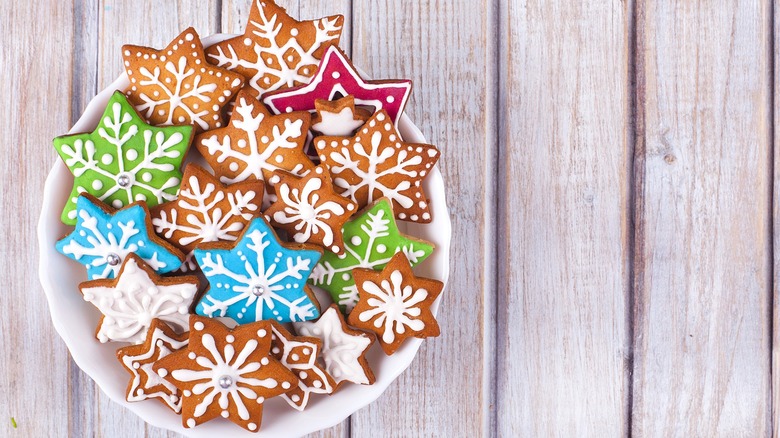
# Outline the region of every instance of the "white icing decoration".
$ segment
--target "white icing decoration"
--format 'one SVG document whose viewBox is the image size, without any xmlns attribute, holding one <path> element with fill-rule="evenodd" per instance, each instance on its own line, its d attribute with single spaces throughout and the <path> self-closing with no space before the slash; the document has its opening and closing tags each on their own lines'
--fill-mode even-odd
<svg viewBox="0 0 780 438">
<path fill-rule="evenodd" d="M 334 229 L 325 221 L 334 216 L 340 216 L 345 214 L 345 209 L 335 201 L 327 201 L 315 192 L 323 187 L 323 178 L 313 177 L 305 183 L 303 190 L 291 189 L 289 185 L 283 184 L 276 187 L 278 197 L 285 205 L 284 209 L 274 213 L 273 220 L 280 224 L 298 223 L 295 227 L 297 231 L 290 237 L 298 243 L 304 243 L 309 241 L 313 235 L 322 235 L 322 245 L 331 246 L 334 242 Z"/>
<path fill-rule="evenodd" d="M 410 285 L 404 285 L 403 273 L 395 269 L 390 275 L 390 281 L 383 279 L 379 284 L 369 281 L 364 281 L 362 285 L 363 290 L 372 296 L 365 301 L 370 308 L 356 315 L 361 322 L 366 322 L 376 318 L 373 322 L 374 328 L 383 329 L 382 340 L 389 345 L 394 342 L 396 334 L 405 334 L 407 326 L 410 330 L 417 332 L 424 330 L 425 326 L 424 321 L 417 319 L 421 314 L 421 310 L 418 305 L 428 297 L 428 291 L 424 289 L 415 289 Z"/>
<path fill-rule="evenodd" d="M 354 113 L 351 108 L 346 107 L 337 113 L 325 111 L 320 111 L 321 121 L 311 126 L 311 130 L 318 132 L 326 136 L 351 136 L 359 128 L 364 124 L 364 121 L 354 118 Z"/>
<path fill-rule="evenodd" d="M 328 378 L 317 364 L 317 345 L 304 342 L 290 340 L 283 336 L 276 326 L 272 326 L 272 332 L 275 337 L 274 346 L 277 342 L 282 345 L 281 358 L 278 360 L 288 369 L 299 376 L 298 388 L 302 394 L 302 398 L 296 394 L 289 396 L 286 392 L 282 397 L 294 408 L 300 411 L 304 410 L 312 393 L 321 394 L 328 394 L 332 393 L 334 388 L 330 384 Z M 300 357 L 296 354 L 290 353 L 295 349 L 302 346 L 312 346 L 304 351 L 309 355 L 305 362 L 300 362 Z M 312 386 L 310 386 L 303 380 L 308 378 L 310 374 L 316 376 L 316 380 L 312 381 Z M 295 362 L 291 363 L 290 359 Z"/>
</svg>

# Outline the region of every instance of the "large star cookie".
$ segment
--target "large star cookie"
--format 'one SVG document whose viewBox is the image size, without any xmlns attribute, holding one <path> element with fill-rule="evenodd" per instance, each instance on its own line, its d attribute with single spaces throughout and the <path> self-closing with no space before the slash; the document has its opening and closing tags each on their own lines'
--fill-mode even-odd
<svg viewBox="0 0 780 438">
<path fill-rule="evenodd" d="M 248 79 L 248 84 L 251 88 L 253 96 L 259 98 L 264 92 L 308 83 L 316 70 L 324 49 L 329 46 L 338 44 L 343 26 L 343 16 L 339 15 L 308 21 L 297 21 L 288 15 L 284 9 L 270 0 L 255 0 L 251 9 L 248 23 L 244 34 L 214 45 L 206 50 L 208 61 L 241 74 Z"/>
<path fill-rule="evenodd" d="M 59 137 L 54 139 L 54 145 L 58 153 L 75 177 L 72 191 L 64 208 L 61 219 L 67 225 L 76 225 L 76 200 L 79 194 L 86 192 L 118 209 L 135 201 L 144 200 L 150 206 L 175 199 L 180 182 L 181 174 L 178 170 L 192 140 L 192 126 L 157 128 L 146 124 L 122 93 L 116 92 L 111 97 L 97 127 L 93 132 Z"/>
<path fill-rule="evenodd" d="M 198 244 L 206 242 L 227 241 L 235 241 L 249 222 L 260 213 L 264 190 L 264 185 L 255 181 L 248 181 L 225 186 L 203 168 L 194 164 L 189 164 L 186 168 L 177 200 L 152 208 L 152 223 L 157 233 L 187 254 L 182 270 L 189 271 L 197 269 L 192 252 Z"/>
<path fill-rule="evenodd" d="M 423 338 L 439 336 L 440 332 L 438 324 L 430 308 L 443 289 L 443 284 L 439 281 L 415 276 L 407 259 L 402 253 L 397 253 L 381 272 L 364 269 L 353 269 L 353 274 L 360 298 L 356 306 L 349 315 L 348 322 L 354 327 L 373 332 L 377 335 L 380 345 L 388 356 L 393 354 L 405 340 L 411 337 Z"/>
<path fill-rule="evenodd" d="M 135 203 L 116 211 L 89 194 L 82 194 L 77 200 L 77 222 L 75 230 L 57 243 L 56 248 L 60 253 L 86 266 L 88 279 L 114 278 L 120 269 L 124 259 L 132 252 L 145 261 L 151 268 L 160 273 L 172 272 L 180 267 L 184 257 L 182 253 L 153 233 L 149 210 L 144 203 Z"/>
<path fill-rule="evenodd" d="M 297 384 L 297 378 L 270 354 L 272 336 L 270 323 L 266 321 L 240 326 L 230 330 L 215 319 L 192 316 L 190 320 L 190 338 L 188 347 L 169 355 L 157 362 L 153 369 L 177 387 L 182 392 L 182 424 L 187 428 L 191 428 L 220 416 L 252 432 L 259 431 L 262 418 L 263 403 L 266 399 L 286 393 Z"/>
<path fill-rule="evenodd" d="M 199 289 L 199 279 L 194 276 L 186 276 L 162 278 L 150 267 L 134 254 L 129 254 L 125 260 L 117 278 L 112 280 L 103 279 L 83 282 L 79 286 L 85 300 L 96 306 L 104 316 L 100 322 L 96 336 L 100 342 L 128 342 L 136 344 L 143 342 L 153 319 L 157 318 L 167 323 L 180 332 L 186 328 L 191 306 Z"/>
<path fill-rule="evenodd" d="M 158 126 L 165 125 L 193 125 L 199 131 L 223 127 L 221 110 L 244 85 L 243 77 L 228 70 L 216 67 L 206 62 L 204 51 L 200 38 L 194 28 L 188 28 L 164 49 L 160 50 L 145 47 L 126 45 L 122 48 L 125 68 L 132 87 L 127 92 L 128 98 L 150 123 Z"/>
<path fill-rule="evenodd" d="M 179 392 L 175 386 L 158 375 L 153 369 L 153 365 L 162 358 L 187 346 L 189 333 L 177 334 L 168 326 L 156 318 L 150 326 L 143 344 L 125 347 L 117 350 L 117 358 L 131 376 L 126 393 L 126 401 L 135 402 L 150 399 L 158 399 L 177 414 L 181 413 L 181 400 Z"/>
<path fill-rule="evenodd" d="M 403 252 L 412 264 L 416 265 L 426 259 L 434 250 L 433 244 L 401 234 L 394 219 L 391 204 L 388 199 L 381 199 L 343 226 L 343 235 L 346 251 L 339 255 L 326 250 L 319 263 L 315 266 L 309 281 L 329 292 L 333 300 L 347 313 L 352 310 L 358 299 L 358 293 L 352 274 L 353 268 L 383 269 L 396 253 Z"/>
<path fill-rule="evenodd" d="M 388 113 L 392 122 L 397 125 L 399 121 L 411 91 L 412 83 L 408 80 L 391 80 L 369 81 L 364 80 L 350 62 L 345 54 L 336 46 L 329 46 L 322 59 L 316 75 L 309 84 L 297 87 L 266 93 L 263 97 L 263 102 L 277 114 L 295 111 L 312 111 L 316 109 L 316 100 L 321 99 L 332 101 L 339 97 L 352 95 L 357 105 L 372 107 L 377 111 L 383 109 Z"/>
<path fill-rule="evenodd" d="M 270 319 L 282 322 L 304 321 L 317 318 L 319 314 L 318 303 L 306 281 L 322 253 L 318 247 L 312 245 L 282 244 L 270 226 L 261 216 L 251 222 L 238 241 L 232 244 L 222 243 L 201 244 L 195 251 L 195 259 L 210 283 L 210 288 L 198 303 L 195 313 L 210 317 L 230 317 L 240 324 Z"/>
<path fill-rule="evenodd" d="M 341 194 L 350 198 L 357 202 L 360 208 L 370 204 L 376 199 L 384 197 L 391 199 L 397 219 L 426 223 L 432 220 L 430 207 L 422 187 L 422 181 L 439 159 L 439 151 L 435 146 L 402 142 L 396 128 L 390 121 L 386 112 L 382 109 L 369 119 L 356 135 L 350 138 L 338 137 L 318 137 L 313 141 L 322 162 L 329 166 L 335 185 L 341 189 Z"/>
</svg>

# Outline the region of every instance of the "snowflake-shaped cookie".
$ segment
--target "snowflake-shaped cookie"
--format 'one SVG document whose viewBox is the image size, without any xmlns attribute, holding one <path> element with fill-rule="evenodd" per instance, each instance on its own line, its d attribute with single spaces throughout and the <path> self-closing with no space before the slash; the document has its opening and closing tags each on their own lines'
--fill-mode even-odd
<svg viewBox="0 0 780 438">
<path fill-rule="evenodd" d="M 339 254 L 343 252 L 342 226 L 357 209 L 356 203 L 338 194 L 334 190 L 331 178 L 326 166 L 317 166 L 314 171 L 303 177 L 297 177 L 285 172 L 277 172 L 271 179 L 277 199 L 265 212 L 266 218 L 274 225 L 286 231 L 291 239 L 299 243 L 311 243 L 321 245 L 333 252 Z"/>
<path fill-rule="evenodd" d="M 309 280 L 313 284 L 327 290 L 335 302 L 348 313 L 358 301 L 358 293 L 352 274 L 353 268 L 382 269 L 398 251 L 404 253 L 413 266 L 425 260 L 434 250 L 433 244 L 401 234 L 394 219 L 391 205 L 388 199 L 381 199 L 354 219 L 346 223 L 343 228 L 343 234 L 346 252 L 339 255 L 326 251 L 320 262 L 316 265 Z"/>
<path fill-rule="evenodd" d="M 150 212 L 143 203 L 133 204 L 117 211 L 102 203 L 91 195 L 83 194 L 77 200 L 77 211 L 78 219 L 75 230 L 57 243 L 55 248 L 62 254 L 86 266 L 88 279 L 114 278 L 119 271 L 124 259 L 131 253 L 135 253 L 155 270 L 160 273 L 172 272 L 182 265 L 183 254 L 152 233 Z"/>
<path fill-rule="evenodd" d="M 197 305 L 196 314 L 212 317 L 229 317 L 241 324 L 270 319 L 282 322 L 304 321 L 317 318 L 319 314 L 318 303 L 306 281 L 312 269 L 322 255 L 316 246 L 292 245 L 282 245 L 270 225 L 261 217 L 257 217 L 248 225 L 239 241 L 233 244 L 219 243 L 204 244 L 195 249 L 195 259 L 210 283 L 210 288 Z"/>
<path fill-rule="evenodd" d="M 282 396 L 287 401 L 289 405 L 300 411 L 304 410 L 308 403 L 311 394 L 331 394 L 334 390 L 335 382 L 317 361 L 318 354 L 321 349 L 322 343 L 318 338 L 310 337 L 295 337 L 279 324 L 272 321 L 272 339 L 271 354 L 299 378 L 298 385 Z"/>
<path fill-rule="evenodd" d="M 320 156 L 321 162 L 328 165 L 333 176 L 335 185 L 341 189 L 341 194 L 350 198 L 357 202 L 361 208 L 372 203 L 376 199 L 385 197 L 391 200 L 398 219 L 427 223 L 432 220 L 429 204 L 422 188 L 422 181 L 439 159 L 439 150 L 432 145 L 403 143 L 394 125 L 389 121 L 387 113 L 382 110 L 376 113 L 355 136 L 349 138 L 324 136 L 315 138 L 313 142 Z"/>
<path fill-rule="evenodd" d="M 262 418 L 263 403 L 266 399 L 280 395 L 288 391 L 296 385 L 297 379 L 291 372 L 270 355 L 271 341 L 271 328 L 269 322 L 263 321 L 230 330 L 215 319 L 192 316 L 190 320 L 190 341 L 186 348 L 160 359 L 153 368 L 157 373 L 175 385 L 182 392 L 182 424 L 188 429 L 221 416 L 254 433 L 259 430 Z"/>
<path fill-rule="evenodd" d="M 372 385 L 376 380 L 365 356 L 374 341 L 373 336 L 358 330 L 354 330 L 347 326 L 343 316 L 337 306 L 333 305 L 316 321 L 310 322 L 294 323 L 294 329 L 298 335 L 317 338 L 321 340 L 323 344 L 321 353 L 327 373 L 331 375 L 336 383 L 336 389 L 344 382 L 349 382 L 366 385 Z"/>
<path fill-rule="evenodd" d="M 380 345 L 388 356 L 393 354 L 405 340 L 411 337 L 423 338 L 439 336 L 440 332 L 438 324 L 430 308 L 443 289 L 443 284 L 439 281 L 415 276 L 405 255 L 401 253 L 395 255 L 385 268 L 380 272 L 364 269 L 354 269 L 353 274 L 360 297 L 358 303 L 349 315 L 348 322 L 354 327 L 373 332 L 377 335 Z"/>
<path fill-rule="evenodd" d="M 225 186 L 203 168 L 194 164 L 189 164 L 186 168 L 178 199 L 152 209 L 152 223 L 156 232 L 188 255 L 181 269 L 186 272 L 197 269 L 192 252 L 198 244 L 205 242 L 228 241 L 235 241 L 249 222 L 259 213 L 263 198 L 264 184 L 253 181 L 248 181 Z"/>
<path fill-rule="evenodd" d="M 354 96 L 346 96 L 338 100 L 330 101 L 319 99 L 315 101 L 315 111 L 312 117 L 311 124 L 311 131 L 322 136 L 351 136 L 355 134 L 357 130 L 365 124 L 371 116 L 371 112 L 363 108 L 356 107 Z"/>
<path fill-rule="evenodd" d="M 219 66 L 239 73 L 246 77 L 255 97 L 259 98 L 264 92 L 308 83 L 316 70 L 324 49 L 329 46 L 338 44 L 344 21 L 343 16 L 339 15 L 308 21 L 298 21 L 289 16 L 284 9 L 270 0 L 255 0 L 250 11 L 249 20 L 244 34 L 209 47 L 206 51 L 209 61 Z"/>
<path fill-rule="evenodd" d="M 177 334 L 162 321 L 154 319 L 148 330 L 143 344 L 125 347 L 117 350 L 117 358 L 123 366 L 132 376 L 127 388 L 126 397 L 127 401 L 134 402 L 150 399 L 158 399 L 177 414 L 181 413 L 181 400 L 179 392 L 175 386 L 158 375 L 153 369 L 153 365 L 162 358 L 187 346 L 189 337 L 188 333 Z"/>
<path fill-rule="evenodd" d="M 336 46 L 329 46 L 320 63 L 317 73 L 308 85 L 270 92 L 263 95 L 263 102 L 277 114 L 295 111 L 313 111 L 317 108 L 315 104 L 318 99 L 331 101 L 344 96 L 353 96 L 355 103 L 361 106 L 372 107 L 377 111 L 383 109 L 388 113 L 392 122 L 397 125 L 400 120 L 404 108 L 411 92 L 412 84 L 410 80 L 390 80 L 366 81 L 360 75 L 344 53 Z"/>
<path fill-rule="evenodd" d="M 150 267 L 134 254 L 129 254 L 125 260 L 117 278 L 112 280 L 105 279 L 82 282 L 79 286 L 85 300 L 96 306 L 103 315 L 96 336 L 100 342 L 128 342 L 136 344 L 143 342 L 153 319 L 157 318 L 169 324 L 180 333 L 187 327 L 189 311 L 199 287 L 199 279 L 194 276 L 187 276 L 162 278 Z"/>
<path fill-rule="evenodd" d="M 126 95 L 137 109 L 151 123 L 158 126 L 175 125 L 194 125 L 197 130 L 204 130 L 223 127 L 221 110 L 243 86 L 244 80 L 242 76 L 207 63 L 201 41 L 194 28 L 188 28 L 164 49 L 160 50 L 145 47 L 126 45 L 122 48 L 125 67 L 131 86 Z"/>
<path fill-rule="evenodd" d="M 76 225 L 76 199 L 80 193 L 89 193 L 118 209 L 135 201 L 144 200 L 150 206 L 175 199 L 180 182 L 181 174 L 178 170 L 192 140 L 192 126 L 157 128 L 146 124 L 121 92 L 117 92 L 112 95 L 96 129 L 90 133 L 63 136 L 54 139 L 54 145 L 58 153 L 75 177 L 73 188 L 60 218 L 66 225 Z"/>
</svg>

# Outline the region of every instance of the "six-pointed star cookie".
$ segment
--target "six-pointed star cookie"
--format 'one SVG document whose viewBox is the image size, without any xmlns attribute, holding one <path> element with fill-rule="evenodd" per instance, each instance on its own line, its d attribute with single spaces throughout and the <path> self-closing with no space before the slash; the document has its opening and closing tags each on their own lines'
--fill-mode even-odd
<svg viewBox="0 0 780 438">
<path fill-rule="evenodd" d="M 96 336 L 103 343 L 111 341 L 137 343 L 143 342 L 153 319 L 157 318 L 167 323 L 180 332 L 186 328 L 191 306 L 199 289 L 199 280 L 196 276 L 161 277 L 149 266 L 134 254 L 130 254 L 126 258 L 116 279 L 103 279 L 83 282 L 79 286 L 85 300 L 96 306 L 103 315 Z"/>
<path fill-rule="evenodd" d="M 223 126 L 221 110 L 243 86 L 244 80 L 242 76 L 225 69 L 219 68 L 207 63 L 201 41 L 194 28 L 188 28 L 164 49 L 160 50 L 145 47 L 126 45 L 122 47 L 125 69 L 132 85 L 126 95 L 143 116 L 153 125 L 193 125 L 200 131 Z"/>
<path fill-rule="evenodd" d="M 132 376 L 127 388 L 126 397 L 127 401 L 134 402 L 150 399 L 158 399 L 177 414 L 181 413 L 181 400 L 179 392 L 175 386 L 158 375 L 153 369 L 153 365 L 162 358 L 187 346 L 189 337 L 187 333 L 177 334 L 163 322 L 154 318 L 148 330 L 143 344 L 126 347 L 117 350 L 117 358 L 123 366 Z"/>
<path fill-rule="evenodd" d="M 203 168 L 194 164 L 189 164 L 186 168 L 178 199 L 151 209 L 152 221 L 155 231 L 187 254 L 182 270 L 191 271 L 197 268 L 192 252 L 198 243 L 221 241 L 235 241 L 245 227 L 260 211 L 263 199 L 264 185 L 256 181 L 248 181 L 225 186 Z"/>
<path fill-rule="evenodd" d="M 403 252 L 414 266 L 426 259 L 434 250 L 433 244 L 401 234 L 394 219 L 391 204 L 387 199 L 381 199 L 343 226 L 343 236 L 346 250 L 342 255 L 326 251 L 320 261 L 315 267 L 309 281 L 329 292 L 334 302 L 347 312 L 351 311 L 358 299 L 358 293 L 352 274 L 353 268 L 382 269 L 396 253 Z"/>
<path fill-rule="evenodd" d="M 402 253 L 397 253 L 381 272 L 368 269 L 354 269 L 353 274 L 359 294 L 359 301 L 349 315 L 348 322 L 354 327 L 376 333 L 381 346 L 387 355 L 393 354 L 405 340 L 411 337 L 423 338 L 439 336 L 440 332 L 438 324 L 430 308 L 443 289 L 443 284 L 439 281 L 415 276 L 407 259 Z"/>
<path fill-rule="evenodd" d="M 288 15 L 284 9 L 270 0 L 255 0 L 251 9 L 248 23 L 243 35 L 216 44 L 206 49 L 208 61 L 241 74 L 247 78 L 254 97 L 259 97 L 264 92 L 308 83 L 316 70 L 324 49 L 329 46 L 338 44 L 343 26 L 343 16 L 339 15 L 308 21 L 297 21 Z"/>
<path fill-rule="evenodd" d="M 317 166 L 314 171 L 303 177 L 297 177 L 286 172 L 277 171 L 270 180 L 273 185 L 277 200 L 265 211 L 266 220 L 287 232 L 289 238 L 299 243 L 309 243 L 321 245 L 333 252 L 339 254 L 343 252 L 342 226 L 357 209 L 357 204 L 335 192 L 327 166 Z"/>
<path fill-rule="evenodd" d="M 64 208 L 61 219 L 66 225 L 76 225 L 76 200 L 79 194 L 86 192 L 119 209 L 135 201 L 144 200 L 151 206 L 175 199 L 180 182 L 181 174 L 178 170 L 192 140 L 192 128 L 188 126 L 157 128 L 146 124 L 121 92 L 116 92 L 110 99 L 97 127 L 93 132 L 62 136 L 54 139 L 54 145 L 58 153 L 75 177 L 72 191 Z"/>
<path fill-rule="evenodd" d="M 412 83 L 408 80 L 391 80 L 369 81 L 363 80 L 345 54 L 336 46 L 330 46 L 325 53 L 321 61 L 318 72 L 309 84 L 284 90 L 266 93 L 263 97 L 263 101 L 277 114 L 295 111 L 312 111 L 316 109 L 316 100 L 321 99 L 331 101 L 340 96 L 352 95 L 357 105 L 372 107 L 376 110 L 385 109 L 390 116 L 391 121 L 397 125 L 411 91 Z"/>
<path fill-rule="evenodd" d="M 402 142 L 395 127 L 389 120 L 386 112 L 382 110 L 372 116 L 354 137 L 316 137 L 313 142 L 322 162 L 329 167 L 336 186 L 340 188 L 341 194 L 350 198 L 357 202 L 360 208 L 370 204 L 376 199 L 386 197 L 392 201 L 397 219 L 426 223 L 432 220 L 429 204 L 422 187 L 422 181 L 439 159 L 439 150 L 431 145 L 406 143 Z"/>
<path fill-rule="evenodd" d="M 86 266 L 88 279 L 114 278 L 119 271 L 124 259 L 133 252 L 159 273 L 169 273 L 179 268 L 183 259 L 182 253 L 153 233 L 149 210 L 143 202 L 135 203 L 121 209 L 116 210 L 102 203 L 91 195 L 83 194 L 77 199 L 77 222 L 75 230 L 57 243 L 56 248 L 60 253 Z"/>
<path fill-rule="evenodd" d="M 323 342 L 321 355 L 325 363 L 326 370 L 332 377 L 336 383 L 336 388 L 345 382 L 367 385 L 375 383 L 375 377 L 365 357 L 374 340 L 373 336 L 358 330 L 354 330 L 347 326 L 342 314 L 336 306 L 332 305 L 328 310 L 323 313 L 319 320 L 312 322 L 295 323 L 294 328 L 298 335 L 317 338 Z"/>
<path fill-rule="evenodd" d="M 261 216 L 251 222 L 237 242 L 233 243 L 208 243 L 199 245 L 194 252 L 197 262 L 210 284 L 210 288 L 197 305 L 196 314 L 212 317 L 230 317 L 240 324 L 270 319 L 282 322 L 305 321 L 319 316 L 318 302 L 306 282 L 312 269 L 322 255 L 321 249 L 313 245 L 291 244 L 282 244 L 271 227 Z"/>
<path fill-rule="evenodd" d="M 312 118 L 312 122 L 311 131 L 318 135 L 331 136 L 352 136 L 371 116 L 371 112 L 363 108 L 356 107 L 354 96 L 347 96 L 334 101 L 330 101 L 319 99 L 315 101 L 315 112 Z"/>
<path fill-rule="evenodd" d="M 270 355 L 271 341 L 271 327 L 268 320 L 237 327 L 231 331 L 215 319 L 192 316 L 190 320 L 190 338 L 188 347 L 165 357 L 156 363 L 152 369 L 175 385 L 182 392 L 182 424 L 188 429 L 221 416 L 252 432 L 259 431 L 264 400 L 287 392 L 297 384 L 297 377 Z"/>
<path fill-rule="evenodd" d="M 312 337 L 295 337 L 280 324 L 272 321 L 272 339 L 271 354 L 299 378 L 299 384 L 282 396 L 291 406 L 300 411 L 304 410 L 308 403 L 311 394 L 330 394 L 334 391 L 335 383 L 332 378 L 317 361 L 322 344 L 320 339 Z"/>
</svg>

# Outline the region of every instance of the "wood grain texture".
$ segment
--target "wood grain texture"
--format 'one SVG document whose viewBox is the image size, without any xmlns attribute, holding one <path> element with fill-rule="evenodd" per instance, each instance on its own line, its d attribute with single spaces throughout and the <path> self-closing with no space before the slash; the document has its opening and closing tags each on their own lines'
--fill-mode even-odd
<svg viewBox="0 0 780 438">
<path fill-rule="evenodd" d="M 770 127 L 773 144 L 773 168 L 771 174 L 773 178 L 773 190 L 771 203 L 773 208 L 773 287 L 771 304 L 773 313 L 772 336 L 772 356 L 771 381 L 772 395 L 771 406 L 772 410 L 771 417 L 772 434 L 773 438 L 780 438 L 780 310 L 778 306 L 780 302 L 780 201 L 776 200 L 780 192 L 780 56 L 776 53 L 780 45 L 780 7 L 774 4 L 773 11 L 773 28 L 772 37 L 768 49 L 768 58 L 774 62 L 773 69 L 773 93 L 772 106 L 773 123 Z"/>
<path fill-rule="evenodd" d="M 770 355 L 771 227 L 770 92 L 768 44 L 770 24 L 769 1 L 733 1 L 717 2 L 646 1 L 637 17 L 638 35 L 637 71 L 640 78 L 639 114 L 641 122 L 637 152 L 637 183 L 636 326 L 633 419 L 633 431 L 636 436 L 768 436 L 770 425 Z"/>
</svg>

